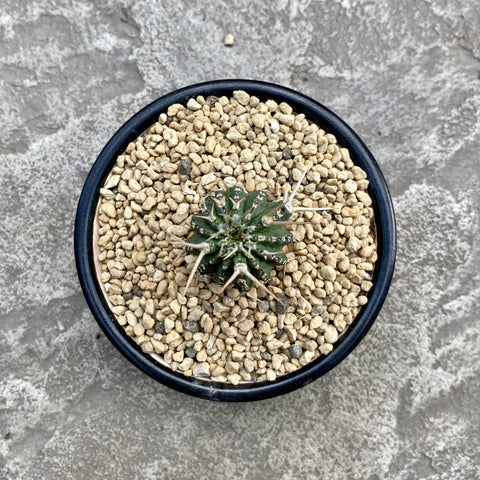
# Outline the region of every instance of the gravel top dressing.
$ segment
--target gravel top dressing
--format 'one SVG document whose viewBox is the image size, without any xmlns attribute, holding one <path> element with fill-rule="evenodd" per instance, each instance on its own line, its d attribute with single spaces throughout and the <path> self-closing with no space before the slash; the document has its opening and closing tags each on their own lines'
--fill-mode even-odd
<svg viewBox="0 0 480 480">
<path fill-rule="evenodd" d="M 144 351 L 172 369 L 185 375 L 237 384 L 241 382 L 270 381 L 300 368 L 322 355 L 327 355 L 352 324 L 372 287 L 371 277 L 377 257 L 372 201 L 367 191 L 369 182 L 364 171 L 352 162 L 348 150 L 338 145 L 335 137 L 293 111 L 289 105 L 271 100 L 263 102 L 243 91 L 234 91 L 232 97 L 192 97 L 186 105 L 174 104 L 120 156 L 101 190 L 95 237 L 100 281 L 117 321 Z M 193 232 L 192 218 L 205 212 L 205 200 L 236 185 L 248 193 L 264 191 L 269 202 L 288 199 L 292 215 L 283 225 L 293 236 L 293 241 L 282 247 L 288 261 L 273 268 L 269 278 L 255 282 L 245 293 L 235 281 L 225 286 L 197 270 L 200 251 L 184 247 Z"/>
</svg>

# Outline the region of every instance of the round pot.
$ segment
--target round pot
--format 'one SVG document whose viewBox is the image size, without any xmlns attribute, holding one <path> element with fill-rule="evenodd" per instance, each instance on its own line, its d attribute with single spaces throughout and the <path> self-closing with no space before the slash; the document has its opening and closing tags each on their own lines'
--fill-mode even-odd
<svg viewBox="0 0 480 480">
<path fill-rule="evenodd" d="M 386 183 L 378 165 L 365 145 L 350 127 L 331 111 L 312 99 L 288 88 L 268 83 L 248 80 L 220 80 L 193 85 L 170 93 L 155 101 L 136 114 L 117 131 L 101 152 L 87 177 L 79 200 L 76 218 L 74 239 L 76 263 L 81 286 L 89 306 L 96 320 L 108 338 L 125 357 L 144 372 L 163 384 L 188 394 L 216 401 L 248 401 L 264 399 L 286 393 L 308 384 L 333 368 L 353 350 L 365 335 L 378 315 L 390 285 L 395 263 L 396 235 L 393 207 Z M 297 113 L 302 113 L 326 131 L 335 135 L 339 144 L 349 149 L 352 160 L 365 171 L 370 182 L 369 193 L 372 199 L 375 215 L 378 257 L 373 276 L 373 287 L 369 294 L 369 301 L 362 309 L 342 340 L 338 342 L 332 352 L 319 358 L 295 372 L 282 376 L 271 382 L 248 383 L 235 385 L 189 377 L 173 371 L 143 352 L 116 321 L 109 307 L 98 280 L 94 260 L 94 247 L 93 243 L 94 223 L 99 197 L 99 191 L 119 155 L 123 153 L 127 146 L 156 121 L 160 113 L 165 112 L 170 105 L 176 103 L 186 104 L 190 97 L 216 95 L 231 95 L 234 90 L 244 90 L 262 100 L 272 99 L 278 102 L 286 101 Z"/>
</svg>

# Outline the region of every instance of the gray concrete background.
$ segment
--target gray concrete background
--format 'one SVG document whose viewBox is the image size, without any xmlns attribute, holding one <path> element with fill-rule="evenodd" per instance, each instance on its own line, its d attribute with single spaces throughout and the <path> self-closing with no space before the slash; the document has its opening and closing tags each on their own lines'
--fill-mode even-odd
<svg viewBox="0 0 480 480">
<path fill-rule="evenodd" d="M 1 0 L 0 15 L 0 479 L 282 479 L 378 480 L 383 479 L 480 479 L 479 280 L 480 254 L 479 230 L 480 66 L 480 16 L 476 0 L 401 0 L 388 2 L 361 0 L 253 2 L 249 0 L 208 2 L 137 0 L 37 0 L 27 1 Z M 215 404 L 171 391 L 137 371 L 106 341 L 89 312 L 77 281 L 72 246 L 74 213 L 82 184 L 99 151 L 117 128 L 141 107 L 168 91 L 200 81 L 231 77 L 257 78 L 293 87 L 329 106 L 355 129 L 374 153 L 389 183 L 396 208 L 399 237 L 398 263 L 391 292 L 375 325 L 356 351 L 332 372 L 307 387 L 283 397 L 252 404 Z M 236 36 L 234 48 L 225 48 L 222 38 L 229 32 Z"/>
</svg>

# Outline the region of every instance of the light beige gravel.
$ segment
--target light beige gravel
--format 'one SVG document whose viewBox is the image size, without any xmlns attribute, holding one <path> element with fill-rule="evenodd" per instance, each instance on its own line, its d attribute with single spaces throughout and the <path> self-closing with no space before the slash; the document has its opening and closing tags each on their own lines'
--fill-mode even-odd
<svg viewBox="0 0 480 480">
<path fill-rule="evenodd" d="M 100 277 L 117 321 L 142 349 L 187 376 L 194 376 L 232 383 L 275 380 L 279 376 L 289 373 L 332 351 L 335 345 L 346 333 L 363 305 L 367 303 L 377 254 L 374 230 L 374 215 L 365 172 L 353 163 L 348 150 L 338 145 L 335 137 L 307 120 L 303 114 L 296 114 L 287 103 L 263 102 L 243 91 L 236 91 L 231 98 L 190 98 L 186 105 L 174 104 L 121 155 L 101 191 L 100 209 L 97 216 Z M 236 288 L 229 288 L 221 295 L 221 287 L 205 276 L 198 276 L 185 297 L 184 288 L 196 258 L 195 254 L 185 254 L 171 244 L 177 237 L 186 238 L 191 233 L 190 218 L 200 212 L 204 196 L 217 189 L 240 185 L 247 191 L 266 190 L 270 199 L 278 199 L 289 193 L 307 166 L 311 166 L 297 194 L 298 206 L 305 208 L 325 208 L 329 210 L 298 212 L 289 227 L 296 240 L 285 249 L 290 262 L 273 270 L 267 287 L 283 301 L 278 302 L 259 288 L 242 295 Z"/>
</svg>

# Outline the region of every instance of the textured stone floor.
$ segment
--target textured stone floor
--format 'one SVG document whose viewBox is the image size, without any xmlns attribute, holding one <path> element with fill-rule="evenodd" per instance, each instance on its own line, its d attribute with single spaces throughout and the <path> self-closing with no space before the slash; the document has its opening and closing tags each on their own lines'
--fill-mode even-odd
<svg viewBox="0 0 480 480">
<path fill-rule="evenodd" d="M 477 0 L 403 0 L 384 2 L 361 0 L 255 2 L 246 0 L 209 2 L 138 0 L 1 0 L 0 13 L 0 479 L 60 479 L 303 479 L 358 480 L 480 479 L 479 214 L 480 160 L 480 19 Z M 396 208 L 399 237 L 397 267 L 391 292 L 375 325 L 359 347 L 334 371 L 299 391 L 278 398 L 252 404 L 219 404 L 188 397 L 159 385 L 128 364 L 101 333 L 85 304 L 76 276 L 72 243 L 74 215 L 82 184 L 99 151 L 115 130 L 139 108 L 172 89 L 201 81 L 229 77 L 257 78 L 293 87 L 329 106 L 353 126 L 374 153 L 389 183 Z M 222 45 L 227 32 L 236 35 L 233 49 Z"/>
</svg>

